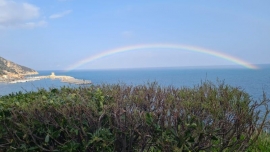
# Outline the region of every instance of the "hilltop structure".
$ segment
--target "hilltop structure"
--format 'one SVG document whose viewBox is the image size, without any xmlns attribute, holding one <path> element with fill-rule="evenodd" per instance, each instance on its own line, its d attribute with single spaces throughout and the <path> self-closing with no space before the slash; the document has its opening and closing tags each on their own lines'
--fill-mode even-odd
<svg viewBox="0 0 270 152">
<path fill-rule="evenodd" d="M 53 71 L 49 77 L 52 79 L 55 79 L 55 73 Z"/>
</svg>

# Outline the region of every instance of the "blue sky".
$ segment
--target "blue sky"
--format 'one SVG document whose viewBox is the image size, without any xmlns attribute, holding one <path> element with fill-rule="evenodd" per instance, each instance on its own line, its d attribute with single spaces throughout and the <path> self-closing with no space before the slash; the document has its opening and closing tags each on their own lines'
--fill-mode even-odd
<svg viewBox="0 0 270 152">
<path fill-rule="evenodd" d="M 90 56 L 109 50 L 133 45 L 158 43 L 189 45 L 218 51 L 232 56 L 253 64 L 270 64 L 270 49 L 270 0 L 264 0 L 259 1 L 253 0 L 228 0 L 224 1 L 208 0 L 185 1 L 179 0 L 153 0 L 121 1 L 117 0 L 111 1 L 103 1 L 61 0 L 0 0 L 0 56 L 18 63 L 32 68 L 38 70 L 62 70 Z M 120 53 L 105 57 L 86 64 L 77 69 L 99 69 L 122 68 L 155 67 L 165 67 L 223 65 L 235 65 L 233 62 L 205 54 L 183 50 L 175 50 L 169 49 L 143 49 Z"/>
</svg>

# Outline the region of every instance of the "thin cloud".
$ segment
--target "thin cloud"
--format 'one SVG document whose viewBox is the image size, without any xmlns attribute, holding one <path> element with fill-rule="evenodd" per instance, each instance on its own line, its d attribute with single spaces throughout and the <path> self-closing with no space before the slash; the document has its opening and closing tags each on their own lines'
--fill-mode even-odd
<svg viewBox="0 0 270 152">
<path fill-rule="evenodd" d="M 4 28 L 9 27 L 22 27 L 26 25 L 30 22 L 31 23 L 37 24 L 38 25 L 40 21 L 36 22 L 32 21 L 35 19 L 39 18 L 40 14 L 39 12 L 39 8 L 37 6 L 27 3 L 21 3 L 10 0 L 0 0 L 0 27 Z"/>
<path fill-rule="evenodd" d="M 39 27 L 43 27 L 47 26 L 47 22 L 43 20 L 36 22 L 28 22 L 20 26 L 23 28 L 32 28 Z"/>
<path fill-rule="evenodd" d="M 51 19 L 55 19 L 63 17 L 71 13 L 72 11 L 73 10 L 69 10 L 59 13 L 54 14 L 49 17 Z"/>
<path fill-rule="evenodd" d="M 123 31 L 121 34 L 123 37 L 128 38 L 132 37 L 134 34 L 132 31 Z"/>
</svg>

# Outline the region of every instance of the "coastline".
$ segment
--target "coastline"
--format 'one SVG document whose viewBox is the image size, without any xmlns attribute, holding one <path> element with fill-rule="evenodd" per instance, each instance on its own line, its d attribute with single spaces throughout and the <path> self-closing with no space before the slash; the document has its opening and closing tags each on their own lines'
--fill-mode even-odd
<svg viewBox="0 0 270 152">
<path fill-rule="evenodd" d="M 61 82 L 67 83 L 80 85 L 91 84 L 91 81 L 89 80 L 76 79 L 76 78 L 69 76 L 62 75 L 58 76 L 54 74 L 54 72 L 53 71 L 51 75 L 43 76 L 34 76 L 24 75 L 29 77 L 16 78 L 8 79 L 9 78 L 0 80 L 0 83 L 11 83 L 9 84 L 21 83 L 33 81 L 37 81 L 43 79 L 57 79 L 61 80 Z"/>
</svg>

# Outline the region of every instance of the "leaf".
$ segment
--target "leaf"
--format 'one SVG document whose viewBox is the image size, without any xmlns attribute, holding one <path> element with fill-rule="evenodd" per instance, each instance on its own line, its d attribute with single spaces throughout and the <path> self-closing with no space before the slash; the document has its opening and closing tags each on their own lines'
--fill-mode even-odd
<svg viewBox="0 0 270 152">
<path fill-rule="evenodd" d="M 204 133 L 200 133 L 199 136 L 198 140 L 201 141 L 204 137 Z"/>
<path fill-rule="evenodd" d="M 188 141 L 189 142 L 194 143 L 195 141 L 193 137 L 190 137 Z"/>
<path fill-rule="evenodd" d="M 55 88 L 50 91 L 53 93 L 58 93 L 58 89 Z"/>
<path fill-rule="evenodd" d="M 49 134 L 47 134 L 45 138 L 45 142 L 48 143 L 49 141 Z"/>
<path fill-rule="evenodd" d="M 51 136 L 53 137 L 51 138 L 58 138 L 60 136 L 61 130 L 60 130 L 53 132 Z"/>
<path fill-rule="evenodd" d="M 146 122 L 148 125 L 152 125 L 153 121 L 153 119 L 151 115 L 149 114 L 151 113 L 146 113 Z"/>
<path fill-rule="evenodd" d="M 32 147 L 27 150 L 35 150 L 39 148 L 36 146 L 34 147 Z"/>
<path fill-rule="evenodd" d="M 197 125 L 196 123 L 192 123 L 189 127 L 193 129 L 194 129 L 198 126 Z"/>
<path fill-rule="evenodd" d="M 189 138 L 190 136 L 191 138 L 191 132 L 192 131 L 189 130 L 185 131 L 185 139 Z"/>
<path fill-rule="evenodd" d="M 46 100 L 48 98 L 44 95 L 43 94 L 42 99 Z"/>
<path fill-rule="evenodd" d="M 211 136 L 211 139 L 213 140 L 217 140 L 219 139 L 215 136 Z"/>
</svg>

